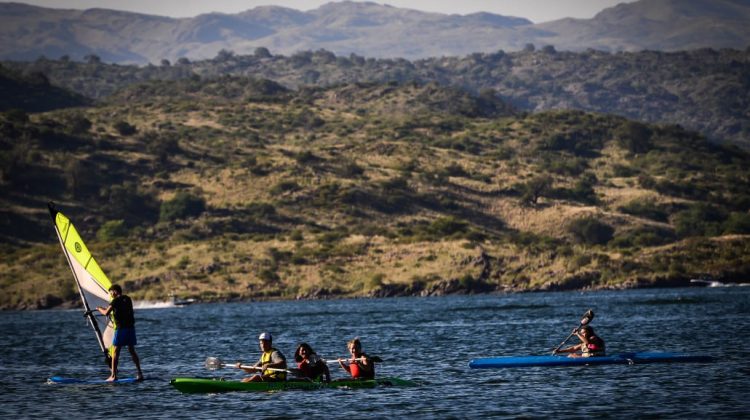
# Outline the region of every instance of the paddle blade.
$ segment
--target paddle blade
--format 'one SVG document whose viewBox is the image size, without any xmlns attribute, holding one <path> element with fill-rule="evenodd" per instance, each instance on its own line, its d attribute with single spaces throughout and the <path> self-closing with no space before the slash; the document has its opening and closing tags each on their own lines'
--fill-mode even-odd
<svg viewBox="0 0 750 420">
<path fill-rule="evenodd" d="M 224 364 L 221 359 L 214 357 L 208 357 L 205 362 L 205 367 L 212 370 L 220 369 L 220 368 L 224 367 Z"/>
<path fill-rule="evenodd" d="M 581 325 L 586 325 L 592 321 L 594 317 L 594 315 L 593 311 L 589 309 L 583 316 L 580 322 Z"/>
</svg>

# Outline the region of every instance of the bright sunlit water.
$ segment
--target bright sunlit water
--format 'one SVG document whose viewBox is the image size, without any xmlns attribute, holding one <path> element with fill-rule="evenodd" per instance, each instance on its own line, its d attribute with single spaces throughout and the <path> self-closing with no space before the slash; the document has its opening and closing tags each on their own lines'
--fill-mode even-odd
<svg viewBox="0 0 750 420">
<path fill-rule="evenodd" d="M 80 311 L 0 312 L 0 417 L 85 418 L 228 418 L 259 417 L 394 418 L 571 417 L 750 418 L 750 287 L 655 289 L 621 291 L 546 293 L 500 295 L 218 304 L 201 304 L 180 308 L 136 309 L 138 348 L 147 381 L 138 384 L 93 386 L 49 385 L 45 379 L 54 375 L 83 378 L 104 378 L 109 374 L 98 353 L 95 340 Z M 308 341 L 323 358 L 346 355 L 346 341 L 359 335 L 367 352 L 384 358 L 377 374 L 418 380 L 422 385 L 415 388 L 346 389 L 194 395 L 181 394 L 167 383 L 174 376 L 220 376 L 239 379 L 244 374 L 231 368 L 211 373 L 202 366 L 207 356 L 252 362 L 258 359 L 257 334 L 266 329 L 275 335 L 274 343 L 290 360 L 297 342 Z M 545 354 L 563 340 L 589 307 L 597 314 L 592 325 L 606 341 L 609 353 L 632 351 L 681 351 L 718 356 L 717 363 L 623 365 L 469 370 L 469 359 L 488 356 Z M 135 372 L 129 356 L 124 350 L 120 374 L 131 377 Z M 334 378 L 344 374 L 335 366 Z"/>
</svg>

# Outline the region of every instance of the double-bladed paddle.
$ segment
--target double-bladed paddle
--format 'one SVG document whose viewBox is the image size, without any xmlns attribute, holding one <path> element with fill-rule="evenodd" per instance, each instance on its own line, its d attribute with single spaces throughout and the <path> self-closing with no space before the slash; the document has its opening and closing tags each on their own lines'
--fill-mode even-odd
<svg viewBox="0 0 750 420">
<path fill-rule="evenodd" d="M 323 359 L 325 360 L 327 364 L 338 363 L 339 359 L 345 362 L 358 361 L 362 361 L 366 359 L 367 358 L 361 357 L 353 359 L 342 357 L 340 358 L 335 359 L 337 360 L 329 360 Z M 375 363 L 382 363 L 383 359 L 377 356 L 373 356 L 368 358 Z"/>
<path fill-rule="evenodd" d="M 232 364 L 224 363 L 221 359 L 214 357 L 208 357 L 205 362 L 205 367 L 212 370 L 229 367 L 232 368 L 237 368 L 238 366 L 236 364 Z M 292 370 L 288 369 L 272 368 L 268 368 L 264 369 L 261 367 L 250 365 L 244 365 L 240 364 L 239 366 L 240 369 L 245 369 L 261 371 L 267 370 L 271 371 L 280 372 L 285 372 L 291 374 L 298 375 L 300 370 L 296 369 Z"/>
<path fill-rule="evenodd" d="M 556 354 L 565 343 L 574 335 L 579 331 L 581 327 L 585 326 L 593 320 L 594 316 L 593 310 L 589 309 L 585 313 L 580 321 L 580 323 L 563 342 L 554 349 L 553 348 L 552 355 Z"/>
</svg>

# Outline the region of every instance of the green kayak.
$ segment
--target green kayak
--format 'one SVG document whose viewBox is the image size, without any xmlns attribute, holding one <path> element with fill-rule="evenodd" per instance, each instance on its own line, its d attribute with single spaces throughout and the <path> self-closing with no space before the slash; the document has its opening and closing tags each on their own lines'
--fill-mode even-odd
<svg viewBox="0 0 750 420">
<path fill-rule="evenodd" d="M 175 388 L 184 393 L 214 393 L 234 391 L 242 391 L 257 392 L 296 389 L 308 390 L 313 389 L 336 388 L 370 388 L 390 386 L 405 387 L 417 386 L 417 382 L 393 377 L 386 377 L 369 380 L 335 380 L 329 383 L 311 381 L 295 380 L 276 382 L 244 382 L 233 380 L 226 380 L 219 378 L 192 378 L 178 377 L 169 381 Z"/>
</svg>

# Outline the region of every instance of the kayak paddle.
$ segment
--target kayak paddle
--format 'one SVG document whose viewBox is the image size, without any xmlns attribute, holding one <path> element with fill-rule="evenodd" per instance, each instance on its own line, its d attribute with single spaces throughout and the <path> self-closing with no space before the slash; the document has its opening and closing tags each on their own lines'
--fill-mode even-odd
<svg viewBox="0 0 750 420">
<path fill-rule="evenodd" d="M 214 370 L 228 367 L 233 368 L 237 368 L 236 364 L 230 364 L 224 363 L 221 359 L 214 357 L 208 357 L 205 362 L 205 367 L 211 370 Z M 240 365 L 239 368 L 242 369 L 247 369 L 261 371 L 266 370 L 280 372 L 284 372 L 296 375 L 299 373 L 297 369 L 293 370 L 288 369 L 270 368 L 264 369 L 261 367 L 250 365 Z"/>
<path fill-rule="evenodd" d="M 579 331 L 581 327 L 585 326 L 593 320 L 594 316 L 593 310 L 589 309 L 585 313 L 580 321 L 580 323 L 563 342 L 554 349 L 553 348 L 552 355 L 556 354 L 565 343 L 574 335 Z"/>
<path fill-rule="evenodd" d="M 352 359 L 341 357 L 340 359 L 345 362 L 351 362 L 352 360 L 359 361 L 366 360 L 363 357 Z M 383 359 L 377 356 L 373 356 L 369 359 L 373 362 L 378 363 L 382 363 Z M 338 363 L 338 358 L 335 360 L 326 360 L 326 364 Z"/>
</svg>

